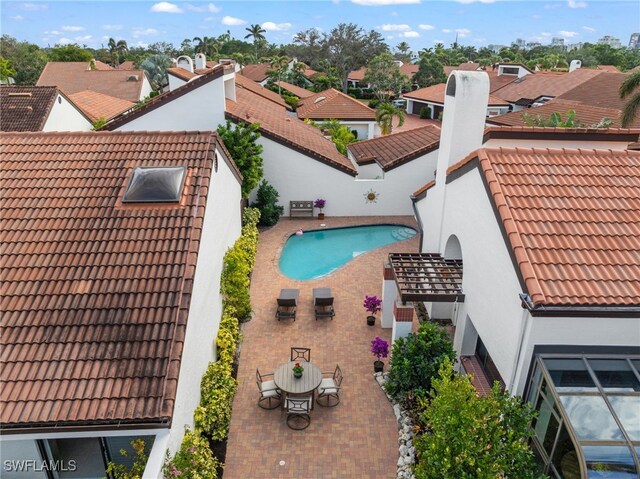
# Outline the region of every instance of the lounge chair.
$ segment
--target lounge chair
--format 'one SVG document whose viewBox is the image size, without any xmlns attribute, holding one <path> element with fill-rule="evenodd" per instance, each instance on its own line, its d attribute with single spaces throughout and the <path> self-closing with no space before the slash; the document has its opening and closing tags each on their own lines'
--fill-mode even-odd
<svg viewBox="0 0 640 479">
<path fill-rule="evenodd" d="M 276 316 L 277 320 L 291 318 L 295 321 L 297 304 L 299 295 L 299 289 L 281 289 L 279 297 L 277 299 L 277 307 Z"/>
<path fill-rule="evenodd" d="M 314 288 L 313 293 L 315 316 L 316 320 L 319 318 L 323 318 L 330 317 L 332 320 L 335 315 L 333 304 L 334 300 L 330 288 Z"/>
</svg>

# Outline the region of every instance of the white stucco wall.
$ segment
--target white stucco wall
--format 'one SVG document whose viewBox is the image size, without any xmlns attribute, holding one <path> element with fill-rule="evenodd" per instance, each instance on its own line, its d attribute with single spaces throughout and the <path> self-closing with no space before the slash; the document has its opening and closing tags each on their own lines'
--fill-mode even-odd
<svg viewBox="0 0 640 479">
<path fill-rule="evenodd" d="M 193 427 L 193 413 L 200 401 L 200 382 L 209 362 L 215 358 L 215 343 L 222 311 L 222 298 L 219 292 L 222 267 L 222 259 L 226 251 L 239 236 L 241 227 L 240 204 L 240 185 L 224 160 L 219 156 L 217 173 L 213 172 L 209 189 L 193 287 L 186 333 L 181 362 L 179 379 L 168 446 L 172 453 L 179 448 L 186 426 Z"/>
<path fill-rule="evenodd" d="M 141 89 L 140 96 L 139 100 L 143 100 L 145 98 L 150 95 L 153 90 L 151 84 L 148 79 L 146 74 L 142 74 L 142 84 Z"/>
<path fill-rule="evenodd" d="M 172 91 L 181 86 L 187 83 L 186 82 L 186 81 L 174 75 L 170 74 L 168 74 L 169 84 L 169 91 Z"/>
<path fill-rule="evenodd" d="M 218 125 L 224 123 L 224 113 L 225 103 L 224 88 L 222 78 L 218 78 L 195 89 L 153 110 L 147 112 L 143 115 L 115 129 L 121 131 L 197 131 L 216 130 Z"/>
<path fill-rule="evenodd" d="M 380 135 L 380 128 L 375 121 L 340 121 L 341 124 L 347 127 L 351 130 L 354 130 L 358 132 L 357 140 L 362 140 L 371 139 L 375 137 Z"/>
<path fill-rule="evenodd" d="M 592 346 L 640 346 L 640 318 L 601 318 L 579 317 L 533 317 L 523 348 L 522 360 L 519 365 L 515 383 L 517 387 L 514 392 L 521 395 L 526 386 L 526 377 L 529 370 L 535 345 L 569 345 Z"/>
<path fill-rule="evenodd" d="M 432 178 L 437 153 L 433 152 L 390 171 L 385 173 L 384 180 L 360 180 L 263 136 L 258 142 L 263 145 L 264 178 L 279 192 L 279 203 L 285 207 L 284 217 L 289 215 L 289 200 L 314 200 L 321 197 L 328 201 L 323 211 L 328 216 L 413 215 L 413 210 L 409 195 L 423 185 L 425 177 Z M 365 194 L 371 190 L 379 194 L 376 204 L 365 201 Z M 255 198 L 255 190 L 251 196 L 252 202 Z"/>
<path fill-rule="evenodd" d="M 72 104 L 62 95 L 58 94 L 56 99 L 45 124 L 42 131 L 89 131 L 93 128 L 91 122 L 78 110 L 76 106 Z"/>
</svg>

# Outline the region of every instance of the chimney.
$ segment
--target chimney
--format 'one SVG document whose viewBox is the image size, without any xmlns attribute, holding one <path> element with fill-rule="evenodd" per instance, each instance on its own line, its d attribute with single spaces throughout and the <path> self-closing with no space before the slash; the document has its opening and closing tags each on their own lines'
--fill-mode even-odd
<svg viewBox="0 0 640 479">
<path fill-rule="evenodd" d="M 464 159 L 468 154 L 482 146 L 489 96 L 489 78 L 486 72 L 480 71 L 468 71 L 454 70 L 450 75 L 446 85 L 442 126 L 441 131 L 436 174 L 436 183 L 433 189 L 432 203 L 428 206 L 432 213 L 431 222 L 431 233 L 425 237 L 425 250 L 430 252 L 439 251 L 445 246 L 441 237 L 446 199 L 446 172 L 449 167 Z"/>
<path fill-rule="evenodd" d="M 179 57 L 178 57 L 176 62 L 177 66 L 178 67 L 182 68 L 192 73 L 194 72 L 193 62 L 192 59 L 188 56 L 184 55 Z"/>
<path fill-rule="evenodd" d="M 195 68 L 198 69 L 205 69 L 206 67 L 206 55 L 203 53 L 197 53 L 195 56 Z"/>
<path fill-rule="evenodd" d="M 577 69 L 580 69 L 581 67 L 581 60 L 572 60 L 569 67 L 569 72 L 571 72 Z"/>
</svg>

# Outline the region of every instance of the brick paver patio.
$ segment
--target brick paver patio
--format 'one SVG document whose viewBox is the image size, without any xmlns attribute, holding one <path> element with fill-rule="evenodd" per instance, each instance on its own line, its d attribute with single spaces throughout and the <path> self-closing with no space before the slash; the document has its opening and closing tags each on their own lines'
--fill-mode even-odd
<svg viewBox="0 0 640 479">
<path fill-rule="evenodd" d="M 360 256 L 327 277 L 308 281 L 296 281 L 281 275 L 278 266 L 280 251 L 287 237 L 299 228 L 314 229 L 324 222 L 327 227 L 364 224 L 399 223 L 416 227 L 413 217 L 341 217 L 319 221 L 315 219 L 283 219 L 274 227 L 261 233 L 255 270 L 252 277 L 251 296 L 255 317 L 244 325 L 238 378 L 240 383 L 234 403 L 224 475 L 225 479 L 294 478 L 306 479 L 343 478 L 394 478 L 398 456 L 397 426 L 391 406 L 373 377 L 373 357 L 369 351 L 370 341 L 377 335 L 390 341 L 391 329 L 381 329 L 379 316 L 374 327 L 367 326 L 362 302 L 365 294 L 381 295 L 383 263 L 389 252 L 418 251 L 418 237 L 380 248 Z M 286 426 L 286 414 L 279 409 L 265 411 L 256 405 L 259 396 L 255 380 L 255 371 L 272 372 L 282 363 L 288 361 L 291 346 L 311 347 L 311 360 L 325 371 L 332 370 L 339 363 L 344 375 L 340 404 L 333 408 L 314 407 L 310 426 L 304 431 L 293 431 Z M 286 320 L 279 322 L 275 319 L 276 299 L 281 288 L 300 288 L 300 297 L 296 322 Z M 336 317 L 332 320 L 314 320 L 312 293 L 313 287 L 331 287 L 335 300 Z"/>
</svg>

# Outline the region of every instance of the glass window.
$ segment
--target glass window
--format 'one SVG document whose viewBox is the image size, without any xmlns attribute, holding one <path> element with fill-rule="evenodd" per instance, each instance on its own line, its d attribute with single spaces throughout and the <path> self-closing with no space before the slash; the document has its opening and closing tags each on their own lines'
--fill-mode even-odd
<svg viewBox="0 0 640 479">
<path fill-rule="evenodd" d="M 591 446 L 583 445 L 582 447 L 585 457 L 589 479 L 624 479 L 637 478 L 635 463 L 628 447 L 624 446 L 607 446 L 603 445 Z"/>
<path fill-rule="evenodd" d="M 105 464 L 103 459 L 101 446 L 98 438 L 78 438 L 76 439 L 50 439 L 47 441 L 52 459 L 57 462 L 61 466 L 58 472 L 58 479 L 64 479 L 78 478 L 87 479 L 102 479 L 105 475 Z"/>
<path fill-rule="evenodd" d="M 551 377 L 555 387 L 558 392 L 579 392 L 598 391 L 582 359 L 545 359 L 544 362 Z"/>
<path fill-rule="evenodd" d="M 640 396 L 621 396 L 607 395 L 608 399 L 625 430 L 630 437 L 632 441 L 640 441 Z"/>
<path fill-rule="evenodd" d="M 578 457 L 575 448 L 574 444 L 565 427 L 561 427 L 559 434 L 557 443 L 553 453 L 552 462 L 560 477 L 568 479 L 573 478 L 577 479 L 581 477 Z"/>
<path fill-rule="evenodd" d="M 610 391 L 640 391 L 640 383 L 631 368 L 627 361 L 623 359 L 618 360 L 596 359 L 588 361 L 603 389 Z"/>
<path fill-rule="evenodd" d="M 117 436 L 113 437 L 106 437 L 105 442 L 111 461 L 117 464 L 121 464 L 132 468 L 137 455 L 131 444 L 131 442 L 139 439 L 144 441 L 144 450 L 147 456 L 149 455 L 155 436 Z M 121 454 L 122 450 L 126 451 L 126 455 Z"/>
<path fill-rule="evenodd" d="M 537 393 L 537 389 L 541 379 L 541 368 L 536 364 L 531 380 L 529 388 L 528 401 L 529 403 L 533 404 Z"/>
<path fill-rule="evenodd" d="M 122 201 L 126 203 L 153 202 L 178 202 L 181 196 L 187 168 L 183 166 L 177 167 L 136 167 L 131 174 L 130 179 L 124 194 Z"/>
<path fill-rule="evenodd" d="M 611 413 L 604 400 L 601 396 L 560 396 L 560 400 L 579 439 L 582 440 L 624 440 L 624 436 L 617 425 Z"/>
<path fill-rule="evenodd" d="M 559 428 L 559 423 L 552 411 L 552 407 L 541 395 L 540 397 L 537 406 L 538 415 L 533 424 L 535 434 L 549 456 L 551 455 L 557 432 Z"/>
</svg>

